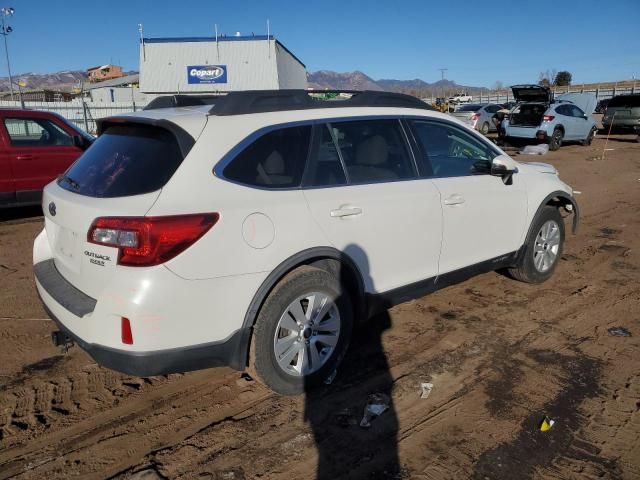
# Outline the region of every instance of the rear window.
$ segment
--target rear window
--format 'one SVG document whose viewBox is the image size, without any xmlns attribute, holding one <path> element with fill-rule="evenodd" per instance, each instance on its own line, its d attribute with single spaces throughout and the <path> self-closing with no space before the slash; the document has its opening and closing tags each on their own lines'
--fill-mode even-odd
<svg viewBox="0 0 640 480">
<path fill-rule="evenodd" d="M 183 160 L 181 151 L 173 134 L 161 128 L 144 125 L 120 125 L 110 127 L 100 136 L 95 141 L 89 149 L 75 162 L 58 182 L 61 187 L 73 192 L 92 197 L 118 197 L 145 194 L 162 188 L 172 176 Z"/>
<path fill-rule="evenodd" d="M 623 107 L 632 108 L 640 107 L 640 95 L 631 95 L 627 96 L 617 96 L 612 98 L 609 102 L 607 106 L 609 108 Z"/>
<path fill-rule="evenodd" d="M 477 105 L 473 104 L 475 105 L 465 105 L 460 107 L 455 111 L 460 112 L 467 112 L 471 111 L 474 112 L 479 110 L 482 106 L 483 105 Z"/>
</svg>

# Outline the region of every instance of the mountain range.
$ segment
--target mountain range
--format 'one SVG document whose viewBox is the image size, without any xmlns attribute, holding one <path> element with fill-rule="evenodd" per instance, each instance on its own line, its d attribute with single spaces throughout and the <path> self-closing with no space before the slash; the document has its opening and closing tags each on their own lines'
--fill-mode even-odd
<svg viewBox="0 0 640 480">
<path fill-rule="evenodd" d="M 476 93 L 487 90 L 487 88 L 457 85 L 454 81 L 444 79 L 433 83 L 428 83 L 420 79 L 408 80 L 386 79 L 375 80 L 361 71 L 345 72 L 338 72 L 327 70 L 321 70 L 307 74 L 308 87 L 319 89 L 356 90 L 382 90 L 406 93 L 417 96 L 446 96 L 461 91 Z M 25 90 L 37 90 L 44 89 L 70 91 L 82 82 L 87 80 L 86 70 L 74 70 L 46 74 L 30 73 L 20 74 L 13 77 L 14 84 L 20 81 L 26 83 Z M 9 78 L 0 76 L 0 91 L 9 91 Z"/>
<path fill-rule="evenodd" d="M 345 72 L 337 72 L 325 70 L 306 74 L 309 88 L 324 89 L 367 90 L 381 90 L 405 93 L 417 96 L 446 96 L 461 91 L 465 91 L 471 94 L 488 91 L 488 88 L 459 85 L 454 81 L 444 79 L 430 84 L 420 79 L 408 80 L 384 79 L 374 80 L 361 71 Z"/>
</svg>

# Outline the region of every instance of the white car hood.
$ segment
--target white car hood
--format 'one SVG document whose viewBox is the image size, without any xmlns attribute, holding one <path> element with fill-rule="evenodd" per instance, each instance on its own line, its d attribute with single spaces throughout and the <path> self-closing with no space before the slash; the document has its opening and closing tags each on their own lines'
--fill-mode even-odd
<svg viewBox="0 0 640 480">
<path fill-rule="evenodd" d="M 590 93 L 566 93 L 564 94 L 558 95 L 554 98 L 557 100 L 568 101 L 579 107 L 584 113 L 590 116 L 593 112 L 597 103 L 597 99 L 595 95 Z"/>
</svg>

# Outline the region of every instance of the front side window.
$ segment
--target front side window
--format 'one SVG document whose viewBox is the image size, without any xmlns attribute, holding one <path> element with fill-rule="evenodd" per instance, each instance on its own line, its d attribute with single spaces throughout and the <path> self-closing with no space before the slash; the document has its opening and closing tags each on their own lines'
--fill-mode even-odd
<svg viewBox="0 0 640 480">
<path fill-rule="evenodd" d="M 71 136 L 50 120 L 35 118 L 6 118 L 4 121 L 12 145 L 17 147 L 62 146 L 73 146 L 73 140 Z"/>
<path fill-rule="evenodd" d="M 570 108 L 571 108 L 572 116 L 581 118 L 585 115 L 583 111 L 578 107 L 574 105 L 571 105 Z"/>
<path fill-rule="evenodd" d="M 396 119 L 381 119 L 379 120 L 365 120 L 331 123 L 330 127 L 340 150 L 348 175 L 351 184 L 372 183 L 416 178 L 416 172 L 404 136 L 400 122 Z"/>
<path fill-rule="evenodd" d="M 445 123 L 419 120 L 411 122 L 416 138 L 422 149 L 422 160 L 425 171 L 432 171 L 434 177 L 452 177 L 473 175 L 490 173 L 491 160 L 497 156 L 497 152 L 488 145 L 459 128 Z"/>
<path fill-rule="evenodd" d="M 235 157 L 231 161 L 223 170 L 223 176 L 231 181 L 264 188 L 290 188 L 300 186 L 309 150 L 311 126 L 305 126 L 282 128 L 267 133 L 258 138 Z"/>
</svg>

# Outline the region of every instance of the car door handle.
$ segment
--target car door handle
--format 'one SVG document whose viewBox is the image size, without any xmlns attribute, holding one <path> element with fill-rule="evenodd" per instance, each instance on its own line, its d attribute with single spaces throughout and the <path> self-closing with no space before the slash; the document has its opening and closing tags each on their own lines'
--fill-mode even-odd
<svg viewBox="0 0 640 480">
<path fill-rule="evenodd" d="M 25 155 L 19 155 L 15 158 L 19 161 L 28 160 L 33 160 L 35 157 L 33 155 L 27 154 Z"/>
<path fill-rule="evenodd" d="M 359 215 L 362 213 L 362 209 L 359 207 L 352 207 L 344 206 L 334 210 L 330 211 L 330 216 L 335 218 L 338 217 L 342 217 Z"/>
<path fill-rule="evenodd" d="M 453 194 L 445 199 L 443 203 L 446 205 L 456 205 L 461 204 L 465 202 L 465 200 L 461 195 L 457 194 Z"/>
</svg>

